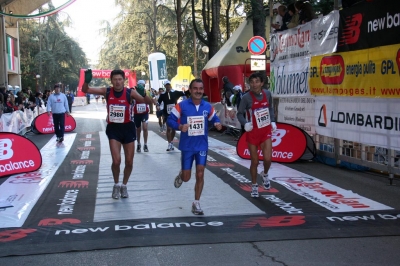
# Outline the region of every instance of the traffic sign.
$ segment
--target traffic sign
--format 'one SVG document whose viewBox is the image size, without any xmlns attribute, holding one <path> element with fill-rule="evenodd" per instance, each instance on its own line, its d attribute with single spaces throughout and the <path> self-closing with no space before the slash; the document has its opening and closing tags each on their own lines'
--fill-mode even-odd
<svg viewBox="0 0 400 266">
<path fill-rule="evenodd" d="M 260 55 L 264 53 L 267 47 L 267 44 L 264 38 L 260 36 L 255 36 L 251 38 L 248 43 L 248 48 L 250 52 L 254 55 Z"/>
</svg>

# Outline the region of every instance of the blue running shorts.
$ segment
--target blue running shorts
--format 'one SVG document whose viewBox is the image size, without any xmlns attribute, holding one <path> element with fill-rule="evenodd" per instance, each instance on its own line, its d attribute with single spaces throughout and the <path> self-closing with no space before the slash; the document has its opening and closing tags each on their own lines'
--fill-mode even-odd
<svg viewBox="0 0 400 266">
<path fill-rule="evenodd" d="M 192 166 L 194 160 L 196 161 L 196 165 L 202 165 L 206 166 L 207 160 L 207 151 L 181 151 L 181 162 L 182 170 L 189 170 L 193 167 Z"/>
</svg>

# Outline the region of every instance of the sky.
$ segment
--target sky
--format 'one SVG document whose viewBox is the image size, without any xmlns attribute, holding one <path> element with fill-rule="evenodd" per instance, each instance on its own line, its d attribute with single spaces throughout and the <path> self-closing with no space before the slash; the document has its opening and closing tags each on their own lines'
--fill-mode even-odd
<svg viewBox="0 0 400 266">
<path fill-rule="evenodd" d="M 119 7 L 115 7 L 114 0 L 77 0 L 66 8 L 59 12 L 61 16 L 66 13 L 69 15 L 73 23 L 71 28 L 65 28 L 68 35 L 75 39 L 86 54 L 90 64 L 97 64 L 101 47 L 106 39 L 98 32 L 103 27 L 100 22 L 104 20 L 110 21 L 111 25 L 115 24 L 114 19 L 120 11 Z M 53 0 L 54 7 L 58 7 L 67 2 L 69 0 Z"/>
</svg>

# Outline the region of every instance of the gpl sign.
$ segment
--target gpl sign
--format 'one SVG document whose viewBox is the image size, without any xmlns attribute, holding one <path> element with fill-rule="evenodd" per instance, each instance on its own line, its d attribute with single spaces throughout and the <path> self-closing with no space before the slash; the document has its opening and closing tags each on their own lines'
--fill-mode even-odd
<svg viewBox="0 0 400 266">
<path fill-rule="evenodd" d="M 267 47 L 267 44 L 264 38 L 260 36 L 255 36 L 251 38 L 248 43 L 248 48 L 252 55 L 260 55 L 264 53 Z"/>
</svg>

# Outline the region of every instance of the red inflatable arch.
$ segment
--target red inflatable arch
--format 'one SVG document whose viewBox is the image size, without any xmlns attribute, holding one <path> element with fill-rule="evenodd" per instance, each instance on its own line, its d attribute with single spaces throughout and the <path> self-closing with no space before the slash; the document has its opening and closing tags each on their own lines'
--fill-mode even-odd
<svg viewBox="0 0 400 266">
<path fill-rule="evenodd" d="M 125 72 L 125 76 L 128 80 L 128 85 L 130 88 L 135 86 L 137 81 L 136 80 L 136 74 L 134 71 L 128 70 L 122 70 Z M 110 75 L 112 70 L 92 70 L 93 76 L 93 78 L 110 78 Z M 85 93 L 82 92 L 82 88 L 84 81 L 84 71 L 87 69 L 81 69 L 80 72 L 80 78 L 77 90 L 77 96 L 85 96 Z"/>
</svg>

